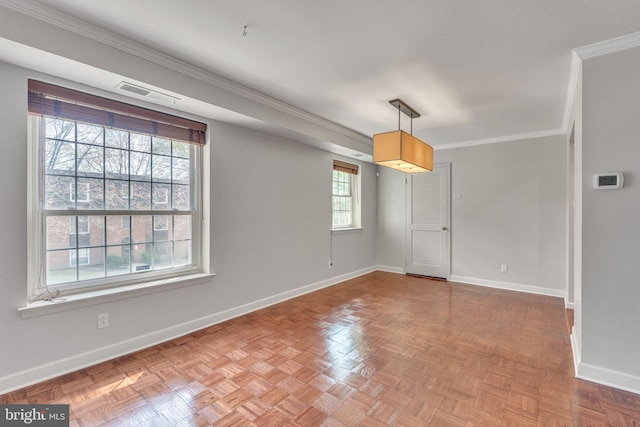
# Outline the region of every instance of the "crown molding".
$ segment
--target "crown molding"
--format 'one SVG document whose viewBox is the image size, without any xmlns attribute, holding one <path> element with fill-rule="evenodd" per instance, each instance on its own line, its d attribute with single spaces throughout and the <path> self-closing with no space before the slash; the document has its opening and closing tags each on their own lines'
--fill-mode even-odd
<svg viewBox="0 0 640 427">
<path fill-rule="evenodd" d="M 544 137 L 560 135 L 568 133 L 573 114 L 575 98 L 577 91 L 578 79 L 583 60 L 629 49 L 640 46 L 640 32 L 637 32 L 622 36 L 583 46 L 572 50 L 571 64 L 563 122 L 561 128 L 525 133 L 509 135 L 478 140 L 473 140 L 441 145 L 432 147 L 436 150 L 474 146 Z"/>
<path fill-rule="evenodd" d="M 454 143 L 438 145 L 433 147 L 434 150 L 442 150 L 447 149 L 468 147 L 498 143 L 511 142 L 522 140 L 540 138 L 567 134 L 565 128 L 560 128 L 558 129 L 554 129 L 507 135 L 483 139 L 465 141 Z"/>
<path fill-rule="evenodd" d="M 575 52 L 578 56 L 582 60 L 628 49 L 640 46 L 640 32 L 636 32 L 630 34 L 587 45 L 574 49 Z"/>
<path fill-rule="evenodd" d="M 640 46 L 640 32 L 636 32 L 630 34 L 579 47 L 572 50 L 571 68 L 567 92 L 567 97 L 563 122 L 563 129 L 568 133 L 573 113 L 575 96 L 577 91 L 578 78 L 582 65 L 583 60 L 621 51 L 633 48 Z"/>
<path fill-rule="evenodd" d="M 207 71 L 142 44 L 123 37 L 102 28 L 65 14 L 47 6 L 28 0 L 0 0 L 0 5 L 20 13 L 114 48 L 141 58 L 182 74 L 255 102 L 303 120 L 368 145 L 372 145 L 372 139 L 360 133 L 331 121 L 315 115 L 260 92 Z"/>
</svg>

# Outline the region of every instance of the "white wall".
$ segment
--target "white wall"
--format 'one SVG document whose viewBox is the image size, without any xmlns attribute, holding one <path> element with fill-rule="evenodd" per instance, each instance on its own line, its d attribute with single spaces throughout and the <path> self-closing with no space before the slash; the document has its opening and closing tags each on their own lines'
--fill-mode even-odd
<svg viewBox="0 0 640 427">
<path fill-rule="evenodd" d="M 582 285 L 581 289 L 582 327 L 582 348 L 579 372 L 581 376 L 640 392 L 640 335 L 637 330 L 640 323 L 640 275 L 638 269 L 638 258 L 640 254 L 640 181 L 640 47 L 619 52 L 589 59 L 583 61 L 582 150 L 582 209 Z M 625 173 L 625 187 L 615 191 L 594 190 L 590 181 L 595 172 L 621 171 Z"/>
<path fill-rule="evenodd" d="M 303 292 L 309 291 L 373 269 L 376 263 L 376 210 L 377 202 L 375 166 L 361 163 L 363 203 L 362 231 L 331 237 L 331 180 L 334 155 L 303 144 L 228 124 L 214 122 L 211 128 L 211 263 L 216 277 L 208 283 L 23 320 L 17 309 L 26 305 L 27 256 L 27 141 L 27 78 L 33 72 L 0 62 L 0 92 L 4 95 L 0 110 L 0 145 L 4 148 L 0 160 L 0 174 L 4 183 L 1 192 L 3 214 L 0 223 L 0 267 L 3 296 L 0 303 L 0 394 L 13 388 L 127 352 Z M 109 312 L 110 328 L 96 330 L 96 314 Z M 326 268 L 333 244 L 333 269 Z"/>
<path fill-rule="evenodd" d="M 452 163 L 452 219 L 451 223 L 452 253 L 452 280 L 560 296 L 565 296 L 566 268 L 566 144 L 564 135 L 504 143 L 435 151 L 435 163 Z M 378 264 L 404 268 L 404 177 L 385 171 L 379 179 L 379 239 Z M 501 264 L 509 265 L 509 273 L 500 273 Z"/>
</svg>

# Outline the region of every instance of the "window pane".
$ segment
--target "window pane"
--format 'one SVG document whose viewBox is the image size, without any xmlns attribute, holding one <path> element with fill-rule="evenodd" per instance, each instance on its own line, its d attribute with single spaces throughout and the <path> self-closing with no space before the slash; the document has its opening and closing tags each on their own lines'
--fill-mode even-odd
<svg viewBox="0 0 640 427">
<path fill-rule="evenodd" d="M 176 183 L 185 184 L 189 184 L 189 170 L 190 164 L 188 159 L 182 159 L 174 158 L 173 161 L 172 178 L 172 182 Z"/>
<path fill-rule="evenodd" d="M 106 180 L 105 186 L 106 188 L 106 209 L 113 209 L 126 210 L 129 206 L 129 183 L 126 181 L 122 181 Z"/>
<path fill-rule="evenodd" d="M 190 156 L 190 145 L 187 143 L 182 142 L 178 141 L 173 141 L 172 150 L 172 155 L 175 157 L 179 157 L 188 159 Z"/>
<path fill-rule="evenodd" d="M 129 152 L 126 150 L 106 148 L 105 151 L 105 172 L 107 178 L 125 179 L 129 179 Z"/>
<path fill-rule="evenodd" d="M 174 240 L 186 240 L 191 238 L 191 217 L 186 215 L 177 215 L 173 217 L 174 219 Z"/>
<path fill-rule="evenodd" d="M 105 129 L 105 145 L 111 147 L 120 148 L 125 150 L 129 148 L 129 132 L 115 129 Z"/>
<path fill-rule="evenodd" d="M 130 175 L 132 180 L 143 181 L 151 181 L 151 155 L 146 153 L 130 152 Z"/>
<path fill-rule="evenodd" d="M 76 233 L 71 231 L 70 226 L 69 217 L 65 216 L 51 216 L 46 218 L 46 245 L 47 249 L 75 248 L 76 244 Z M 73 222 L 73 226 L 75 227 L 75 222 Z"/>
<path fill-rule="evenodd" d="M 165 241 L 172 240 L 172 231 L 171 216 L 165 215 L 158 216 L 154 216 L 154 225 L 153 223 L 154 236 L 153 238 L 154 242 Z"/>
<path fill-rule="evenodd" d="M 101 126 L 79 123 L 77 125 L 77 141 L 83 143 L 97 145 L 103 145 L 103 127 Z"/>
<path fill-rule="evenodd" d="M 136 215 L 131 217 L 131 236 L 133 243 L 137 243 L 152 242 L 152 216 L 144 215 Z"/>
<path fill-rule="evenodd" d="M 130 138 L 131 150 L 148 153 L 152 152 L 151 151 L 151 136 L 134 133 L 130 133 Z"/>
<path fill-rule="evenodd" d="M 77 274 L 75 260 L 76 256 L 75 249 L 69 250 L 48 251 L 47 254 L 46 268 L 47 274 L 47 284 L 55 284 L 73 281 L 77 280 Z"/>
<path fill-rule="evenodd" d="M 133 246 L 133 260 L 132 269 L 134 272 L 147 271 L 152 269 L 153 257 L 153 245 L 149 243 L 150 244 L 139 244 Z"/>
<path fill-rule="evenodd" d="M 47 175 L 45 181 L 45 209 L 71 209 L 75 207 L 75 179 L 71 177 L 53 176 Z"/>
<path fill-rule="evenodd" d="M 103 180 L 99 179 L 83 178 L 78 178 L 77 183 L 76 200 L 78 209 L 103 209 L 104 207 Z"/>
<path fill-rule="evenodd" d="M 163 138 L 153 137 L 152 140 L 152 151 L 154 154 L 158 154 L 171 155 L 171 140 Z"/>
<path fill-rule="evenodd" d="M 75 153 L 75 144 L 67 142 L 55 140 L 47 140 L 45 148 L 45 165 L 44 165 L 47 174 L 65 175 L 74 175 L 76 170 Z"/>
<path fill-rule="evenodd" d="M 153 183 L 152 186 L 153 190 L 152 199 L 153 202 L 152 207 L 154 209 L 167 210 L 171 208 L 170 203 L 170 192 L 171 186 L 167 184 L 157 184 Z"/>
<path fill-rule="evenodd" d="M 107 216 L 106 219 L 107 229 L 106 231 L 107 245 L 113 245 L 128 244 L 131 242 L 130 233 L 129 222 L 129 217 L 123 217 L 127 219 L 124 221 L 122 216 L 118 215 L 114 216 Z"/>
<path fill-rule="evenodd" d="M 46 138 L 50 138 L 60 140 L 75 141 L 75 122 L 48 117 L 45 120 L 45 134 Z"/>
<path fill-rule="evenodd" d="M 104 245 L 104 216 L 78 216 L 76 217 L 69 217 L 73 220 L 74 218 L 77 222 L 78 231 L 77 236 L 78 247 L 86 247 L 91 246 Z"/>
<path fill-rule="evenodd" d="M 107 247 L 106 268 L 106 275 L 110 276 L 126 274 L 130 273 L 131 244 L 125 244 L 127 245 L 113 246 Z"/>
<path fill-rule="evenodd" d="M 333 195 L 343 195 L 348 196 L 351 192 L 351 174 L 344 172 L 333 170 Z"/>
<path fill-rule="evenodd" d="M 178 241 L 174 243 L 174 265 L 178 266 L 191 265 L 191 241 Z"/>
<path fill-rule="evenodd" d="M 77 166 L 77 173 L 79 176 L 96 177 L 102 177 L 104 173 L 103 164 L 104 148 L 99 146 L 95 146 L 83 144 L 77 144 L 77 155 L 78 159 Z"/>
<path fill-rule="evenodd" d="M 105 247 L 94 248 L 78 249 L 78 268 L 79 280 L 84 280 L 100 278 L 105 276 Z"/>
<path fill-rule="evenodd" d="M 131 182 L 131 210 L 147 210 L 151 209 L 151 183 Z"/>
<path fill-rule="evenodd" d="M 172 243 L 170 242 L 163 242 L 159 243 L 154 243 L 154 258 L 153 269 L 161 269 L 168 268 L 173 266 Z"/>
<path fill-rule="evenodd" d="M 182 211 L 187 211 L 191 210 L 190 193 L 188 185 L 172 185 L 173 192 L 172 197 L 173 197 L 172 204 L 172 209 Z"/>
<path fill-rule="evenodd" d="M 171 181 L 171 158 L 166 156 L 152 155 L 152 180 L 156 181 L 167 182 Z"/>
</svg>

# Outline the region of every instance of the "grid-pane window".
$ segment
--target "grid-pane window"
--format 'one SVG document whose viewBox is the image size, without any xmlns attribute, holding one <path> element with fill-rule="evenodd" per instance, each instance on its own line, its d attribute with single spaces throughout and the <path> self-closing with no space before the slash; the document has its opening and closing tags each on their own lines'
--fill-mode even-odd
<svg viewBox="0 0 640 427">
<path fill-rule="evenodd" d="M 334 159 L 332 185 L 332 228 L 335 229 L 359 227 L 358 191 L 357 180 L 359 167 L 358 166 L 336 160 Z"/>
<path fill-rule="evenodd" d="M 350 227 L 353 223 L 353 196 L 351 179 L 353 174 L 335 170 L 333 172 L 333 228 L 339 228 Z"/>
<path fill-rule="evenodd" d="M 39 176 L 37 214 L 42 224 L 41 234 L 37 235 L 43 267 L 36 288 L 65 290 L 127 284 L 134 280 L 160 276 L 185 274 L 197 270 L 199 249 L 198 240 L 199 196 L 199 177 L 196 173 L 200 146 L 181 140 L 140 132 L 44 114 L 30 116 Z"/>
</svg>

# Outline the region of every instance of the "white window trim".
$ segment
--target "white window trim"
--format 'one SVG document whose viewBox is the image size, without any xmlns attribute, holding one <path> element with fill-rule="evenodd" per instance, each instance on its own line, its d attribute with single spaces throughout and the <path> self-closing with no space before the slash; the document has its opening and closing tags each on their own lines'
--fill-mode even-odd
<svg viewBox="0 0 640 427">
<path fill-rule="evenodd" d="M 361 219 L 361 191 L 360 174 L 363 167 L 359 166 L 358 174 L 351 174 L 350 185 L 351 183 L 352 217 L 352 223 L 344 226 L 335 226 L 333 223 L 333 207 L 331 210 L 332 234 L 342 234 L 339 232 L 346 232 L 362 230 Z M 333 186 L 333 172 L 332 170 L 331 183 Z M 331 194 L 332 204 L 334 195 L 332 190 Z"/>
<path fill-rule="evenodd" d="M 185 276 L 161 279 L 112 288 L 103 289 L 69 295 L 50 301 L 38 301 L 32 302 L 25 306 L 17 309 L 23 319 L 38 317 L 82 308 L 131 298 L 161 292 L 168 291 L 185 287 L 210 283 L 216 274 L 206 273 L 199 273 Z"/>
<path fill-rule="evenodd" d="M 331 230 L 332 235 L 345 234 L 359 232 L 364 231 L 364 227 L 347 227 L 343 228 L 336 228 Z"/>
<path fill-rule="evenodd" d="M 27 260 L 28 267 L 27 278 L 27 305 L 18 309 L 24 318 L 38 316 L 146 294 L 209 282 L 216 275 L 210 272 L 210 215 L 207 208 L 210 204 L 210 143 L 207 135 L 207 142 L 195 157 L 194 166 L 196 181 L 192 187 L 191 196 L 199 208 L 197 215 L 192 216 L 193 227 L 192 244 L 192 260 L 199 268 L 184 269 L 181 274 L 179 270 L 167 278 L 160 273 L 148 278 L 144 273 L 135 275 L 134 280 L 122 281 L 116 287 L 89 288 L 80 288 L 74 293 L 50 301 L 46 300 L 29 301 L 43 289 L 39 281 L 46 276 L 46 257 L 44 253 L 45 218 L 37 212 L 39 205 L 39 189 L 44 187 L 44 177 L 39 171 L 41 160 L 38 156 L 43 156 L 38 147 L 41 136 L 37 125 L 28 126 L 28 178 L 27 183 L 28 193 L 27 244 L 30 255 Z M 144 107 L 172 114 L 177 112 L 156 105 L 139 102 Z M 113 94 L 98 92 L 93 95 L 111 97 Z M 200 117 L 194 117 L 195 120 L 209 122 Z M 180 114 L 186 117 L 191 115 L 182 111 Z M 128 97 L 126 102 L 132 103 Z"/>
</svg>

